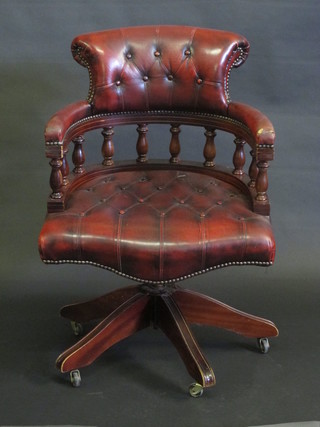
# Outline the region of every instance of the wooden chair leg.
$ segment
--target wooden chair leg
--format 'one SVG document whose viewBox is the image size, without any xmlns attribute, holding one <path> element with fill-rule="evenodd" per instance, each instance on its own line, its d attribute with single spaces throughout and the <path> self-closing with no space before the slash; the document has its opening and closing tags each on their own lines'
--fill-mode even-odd
<svg viewBox="0 0 320 427">
<path fill-rule="evenodd" d="M 209 387 L 215 385 L 215 377 L 213 371 L 200 349 L 182 314 L 174 300 L 170 295 L 162 296 L 157 297 L 156 306 L 156 323 L 171 341 L 178 351 L 190 375 L 203 387 Z"/>
<path fill-rule="evenodd" d="M 75 322 L 83 323 L 84 322 L 89 322 L 93 320 L 105 318 L 130 298 L 139 293 L 140 286 L 131 286 L 115 290 L 92 300 L 73 304 L 62 307 L 60 311 L 61 316 Z"/>
<path fill-rule="evenodd" d="M 134 295 L 121 305 L 76 344 L 61 354 L 56 361 L 56 365 L 62 372 L 66 372 L 86 366 L 90 364 L 105 351 L 113 345 L 125 338 L 131 336 L 136 332 L 150 325 L 151 311 L 150 296 L 140 293 Z"/>
<path fill-rule="evenodd" d="M 202 294 L 188 290 L 179 290 L 172 294 L 172 297 L 180 309 L 187 322 L 197 324 L 202 324 L 214 326 L 232 331 L 247 337 L 256 337 L 256 338 L 277 336 L 279 333 L 274 323 L 268 320 L 245 313 L 220 302 L 212 298 Z"/>
</svg>

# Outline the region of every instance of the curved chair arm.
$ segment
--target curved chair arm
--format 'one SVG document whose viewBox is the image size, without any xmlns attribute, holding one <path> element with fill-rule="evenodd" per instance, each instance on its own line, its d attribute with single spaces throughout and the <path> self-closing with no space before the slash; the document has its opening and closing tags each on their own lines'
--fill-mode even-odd
<svg viewBox="0 0 320 427">
<path fill-rule="evenodd" d="M 86 117 L 91 115 L 91 105 L 87 101 L 78 101 L 68 105 L 60 110 L 54 115 L 50 119 L 47 124 L 45 130 L 45 139 L 46 143 L 51 142 L 62 142 L 65 134 L 69 127 L 74 123 Z"/>
<path fill-rule="evenodd" d="M 275 132 L 272 124 L 268 118 L 262 113 L 258 110 L 248 105 L 242 103 L 236 102 L 231 102 L 228 107 L 228 116 L 245 124 L 249 129 L 256 144 L 256 149 L 263 148 L 274 148 Z"/>
</svg>

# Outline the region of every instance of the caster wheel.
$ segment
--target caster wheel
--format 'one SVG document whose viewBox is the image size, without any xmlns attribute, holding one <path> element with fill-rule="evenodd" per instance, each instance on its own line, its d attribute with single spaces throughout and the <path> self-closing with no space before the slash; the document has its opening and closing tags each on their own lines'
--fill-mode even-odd
<svg viewBox="0 0 320 427">
<path fill-rule="evenodd" d="M 70 372 L 70 377 L 71 383 L 73 387 L 80 387 L 81 381 L 80 371 L 78 370 L 74 370 Z"/>
<path fill-rule="evenodd" d="M 203 392 L 203 386 L 202 386 L 198 383 L 192 383 L 189 387 L 189 393 L 191 397 L 197 398 L 202 396 Z"/>
<path fill-rule="evenodd" d="M 269 351 L 270 347 L 269 341 L 268 338 L 260 338 L 257 340 L 258 348 L 260 349 L 261 353 L 265 354 Z"/>
<path fill-rule="evenodd" d="M 83 329 L 84 329 L 82 324 L 74 321 L 71 321 L 71 327 L 73 332 L 75 336 L 79 336 L 83 334 Z"/>
</svg>

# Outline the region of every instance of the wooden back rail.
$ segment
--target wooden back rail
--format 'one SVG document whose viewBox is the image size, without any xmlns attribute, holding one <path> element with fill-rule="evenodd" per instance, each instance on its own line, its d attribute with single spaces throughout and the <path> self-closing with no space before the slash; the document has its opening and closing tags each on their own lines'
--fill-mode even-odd
<svg viewBox="0 0 320 427">
<path fill-rule="evenodd" d="M 251 194 L 254 200 L 253 209 L 259 213 L 269 216 L 269 206 L 267 193 L 268 185 L 268 162 L 273 156 L 273 149 L 253 145 L 250 136 L 243 125 L 240 124 L 235 134 L 235 123 L 231 123 L 233 129 L 228 128 L 228 122 L 222 126 L 217 122 L 213 128 L 209 123 L 187 123 L 205 128 L 205 139 L 203 151 L 205 168 L 215 168 L 216 148 L 215 144 L 216 130 L 223 130 L 234 134 L 235 151 L 233 157 L 233 174 L 242 181 L 244 176 L 249 176 L 248 185 Z M 113 123 L 109 121 L 104 122 L 105 126 L 101 126 L 101 123 L 90 123 L 89 130 L 86 121 L 80 127 L 81 134 L 74 134 L 72 127 L 68 131 L 62 144 L 48 143 L 47 148 L 47 157 L 51 157 L 50 164 L 52 168 L 50 179 L 50 183 L 52 191 L 48 204 L 48 211 L 63 210 L 64 202 L 59 209 L 59 200 L 63 199 L 65 190 L 69 183 L 69 174 L 70 170 L 67 158 L 70 140 L 74 145 L 72 159 L 74 167 L 72 171 L 74 176 L 82 175 L 85 171 L 85 154 L 83 146 L 84 140 L 84 133 L 97 128 L 102 127 L 103 142 L 101 151 L 103 159 L 102 165 L 106 167 L 114 166 L 114 147 L 113 138 L 115 125 L 132 124 L 132 121 L 124 121 L 120 120 Z M 138 123 L 137 131 L 138 135 L 136 149 L 138 155 L 136 163 L 147 163 L 148 145 L 147 134 L 148 130 L 147 123 L 143 121 Z M 179 156 L 181 148 L 179 135 L 181 131 L 179 123 L 170 123 L 171 139 L 169 145 L 170 158 L 169 163 L 176 164 L 180 162 Z M 244 147 L 247 142 L 251 147 L 251 161 L 247 175 L 244 170 L 246 159 Z M 150 123 L 158 123 L 160 120 L 151 120 Z M 169 123 L 168 119 L 162 122 Z"/>
</svg>

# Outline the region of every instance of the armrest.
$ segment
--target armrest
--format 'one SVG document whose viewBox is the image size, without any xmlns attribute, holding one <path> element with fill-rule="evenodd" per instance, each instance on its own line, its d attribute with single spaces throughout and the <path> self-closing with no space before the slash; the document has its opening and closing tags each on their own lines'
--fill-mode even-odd
<svg viewBox="0 0 320 427">
<path fill-rule="evenodd" d="M 250 188 L 255 190 L 254 205 L 254 211 L 264 215 L 270 215 L 270 207 L 267 194 L 268 186 L 268 161 L 273 159 L 274 155 L 274 150 L 275 132 L 272 124 L 266 116 L 258 110 L 245 104 L 235 102 L 231 102 L 228 107 L 228 116 L 238 121 L 243 124 L 249 129 L 252 139 L 250 144 L 253 149 L 251 153 L 252 161 L 249 170 L 249 175 L 251 179 L 250 184 Z"/>
<path fill-rule="evenodd" d="M 91 115 L 91 105 L 86 101 L 79 101 L 68 105 L 59 111 L 54 115 L 50 119 L 47 124 L 45 130 L 45 142 L 62 142 L 64 138 L 66 132 L 71 125 L 79 120 Z"/>
<path fill-rule="evenodd" d="M 255 142 L 257 148 L 261 147 L 273 148 L 275 139 L 275 132 L 272 124 L 268 118 L 262 113 L 258 110 L 248 105 L 236 102 L 231 102 L 228 107 L 228 116 L 231 118 L 239 121 L 246 125 L 249 129 Z"/>
</svg>

